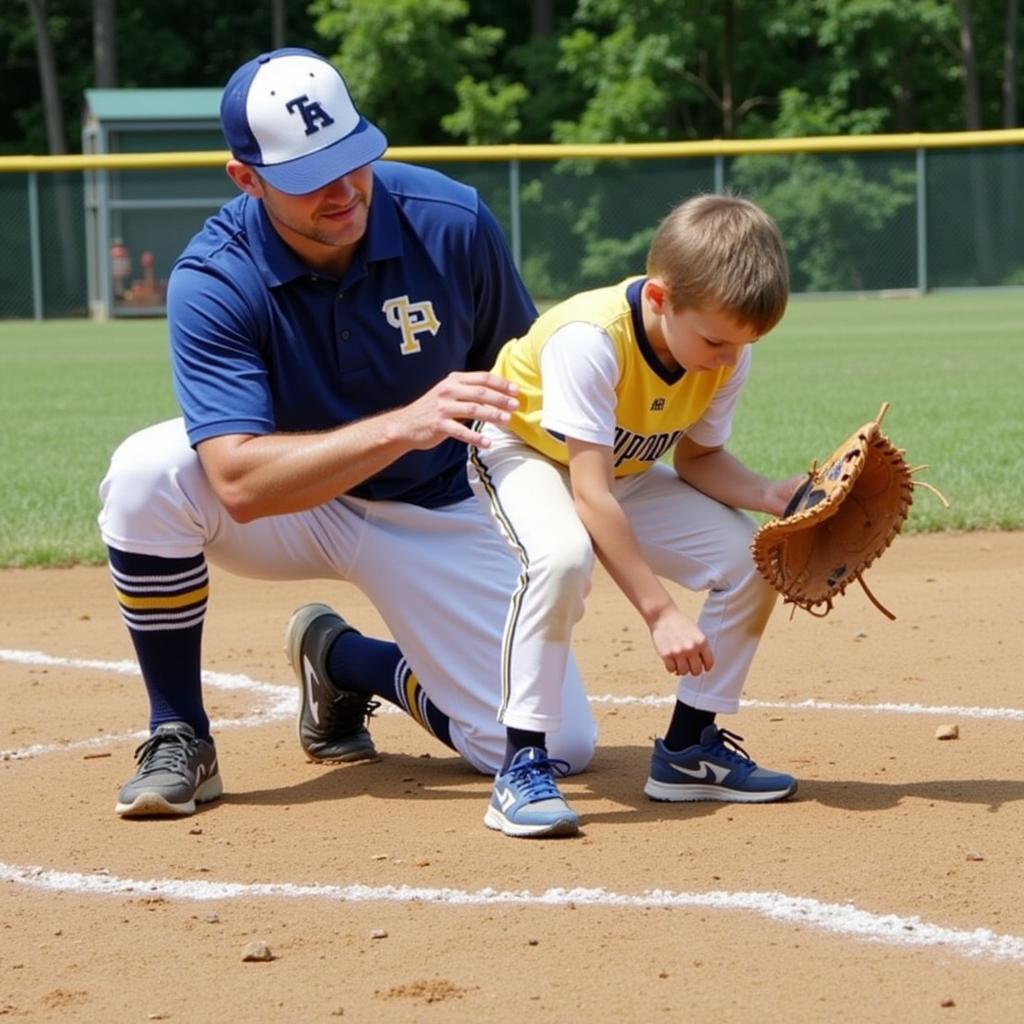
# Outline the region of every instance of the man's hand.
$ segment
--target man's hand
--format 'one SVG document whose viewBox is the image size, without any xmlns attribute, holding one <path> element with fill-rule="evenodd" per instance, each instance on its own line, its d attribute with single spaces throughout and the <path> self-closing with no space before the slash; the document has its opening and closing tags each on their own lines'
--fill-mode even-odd
<svg viewBox="0 0 1024 1024">
<path fill-rule="evenodd" d="M 393 426 L 411 449 L 431 449 L 449 437 L 480 447 L 488 447 L 489 441 L 470 426 L 476 421 L 500 424 L 508 422 L 511 412 L 518 408 L 517 389 L 515 385 L 491 373 L 482 371 L 456 371 L 449 374 L 417 400 L 391 414 Z"/>
</svg>

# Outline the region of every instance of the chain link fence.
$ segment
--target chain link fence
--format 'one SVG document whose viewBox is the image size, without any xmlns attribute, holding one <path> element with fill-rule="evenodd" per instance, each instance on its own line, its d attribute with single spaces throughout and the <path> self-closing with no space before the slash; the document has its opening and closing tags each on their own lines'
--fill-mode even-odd
<svg viewBox="0 0 1024 1024">
<path fill-rule="evenodd" d="M 388 156 L 428 164 L 476 187 L 504 226 L 527 284 L 539 304 L 642 271 L 646 250 L 658 220 L 675 204 L 691 194 L 729 189 L 760 202 L 778 221 L 786 241 L 794 293 L 851 293 L 1024 286 L 1024 132 L 997 133 L 1006 144 L 896 145 L 892 140 L 873 151 L 862 144 L 845 152 L 834 138 L 828 151 L 814 152 L 812 139 L 788 152 L 743 151 L 742 142 L 710 155 L 649 156 L 650 147 L 576 147 L 577 152 L 541 146 L 544 158 L 523 157 L 531 147 L 391 151 Z M 154 154 L 148 167 L 89 169 L 49 171 L 43 158 L 32 169 L 16 170 L 0 159 L 0 286 L 0 318 L 49 318 L 97 315 L 160 315 L 167 276 L 176 256 L 210 213 L 236 192 L 219 166 L 225 154 L 204 154 L 209 166 L 168 167 L 165 154 Z"/>
</svg>

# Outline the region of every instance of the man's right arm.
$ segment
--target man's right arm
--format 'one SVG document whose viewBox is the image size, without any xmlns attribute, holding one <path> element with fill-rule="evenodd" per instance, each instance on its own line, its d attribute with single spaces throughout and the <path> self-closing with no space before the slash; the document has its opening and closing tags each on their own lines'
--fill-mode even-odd
<svg viewBox="0 0 1024 1024">
<path fill-rule="evenodd" d="M 509 411 L 516 408 L 515 386 L 489 372 L 453 372 L 411 404 L 327 431 L 307 433 L 229 434 L 206 439 L 197 445 L 197 452 L 211 486 L 233 519 L 244 523 L 262 517 L 300 511 L 317 506 L 352 489 L 409 451 L 431 449 L 449 437 L 484 448 L 490 442 L 469 425 L 475 421 L 503 424 L 509 420 Z"/>
</svg>

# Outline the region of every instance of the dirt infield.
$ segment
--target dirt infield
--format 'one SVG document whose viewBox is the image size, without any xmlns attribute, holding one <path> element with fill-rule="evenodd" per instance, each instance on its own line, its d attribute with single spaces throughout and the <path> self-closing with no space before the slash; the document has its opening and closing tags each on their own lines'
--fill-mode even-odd
<svg viewBox="0 0 1024 1024">
<path fill-rule="evenodd" d="M 825 620 L 778 609 L 736 716 L 725 720 L 760 762 L 798 775 L 800 792 L 786 804 L 757 806 L 655 804 L 641 794 L 652 737 L 665 727 L 673 681 L 660 671 L 639 618 L 600 576 L 575 644 L 602 731 L 593 769 L 563 786 L 585 826 L 575 840 L 514 841 L 482 827 L 490 785 L 396 712 L 375 719 L 379 763 L 327 768 L 305 763 L 294 738 L 295 689 L 280 647 L 283 626 L 294 605 L 316 598 L 336 603 L 358 626 L 380 632 L 379 620 L 354 589 L 339 584 L 258 584 L 215 573 L 206 636 L 208 690 L 226 796 L 190 819 L 124 822 L 112 810 L 146 717 L 144 695 L 103 569 L 4 572 L 0 622 L 0 1019 L 13 1021 L 331 1022 L 687 1021 L 754 1014 L 763 1021 L 1016 1021 L 1024 1004 L 1024 694 L 1022 690 L 1024 533 L 901 537 L 871 575 L 872 590 L 899 618 L 889 623 L 855 587 Z M 243 962 L 248 943 L 266 942 L 274 960 Z M 959 739 L 936 739 L 943 725 L 958 726 Z"/>
</svg>

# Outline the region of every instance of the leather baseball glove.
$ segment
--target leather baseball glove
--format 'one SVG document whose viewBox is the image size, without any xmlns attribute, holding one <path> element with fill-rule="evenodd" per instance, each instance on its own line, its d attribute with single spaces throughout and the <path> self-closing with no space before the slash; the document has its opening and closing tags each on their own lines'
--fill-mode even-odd
<svg viewBox="0 0 1024 1024">
<path fill-rule="evenodd" d="M 890 619 L 896 618 L 873 595 L 862 578 L 865 571 L 883 554 L 904 526 L 912 503 L 914 486 L 921 485 L 934 492 L 947 508 L 948 501 L 931 485 L 911 479 L 913 473 L 928 467 L 909 467 L 903 453 L 879 429 L 889 404 L 884 402 L 876 418 L 863 426 L 833 452 L 822 466 L 812 463 L 806 481 L 796 490 L 782 516 L 763 524 L 754 535 L 751 547 L 755 565 L 764 578 L 783 595 L 785 601 L 822 617 L 832 610 L 834 600 L 856 579 L 874 605 Z"/>
</svg>

